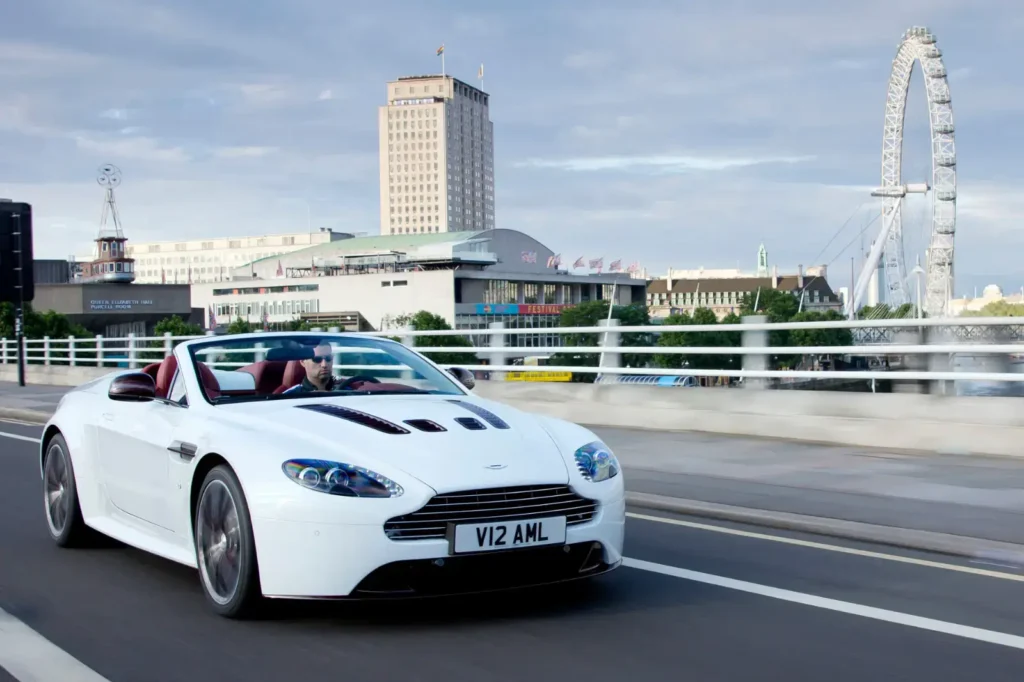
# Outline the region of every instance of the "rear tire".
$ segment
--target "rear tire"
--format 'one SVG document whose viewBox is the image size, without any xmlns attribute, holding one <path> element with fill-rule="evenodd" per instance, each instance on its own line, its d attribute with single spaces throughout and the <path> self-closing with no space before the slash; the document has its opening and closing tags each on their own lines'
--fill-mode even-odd
<svg viewBox="0 0 1024 682">
<path fill-rule="evenodd" d="M 43 493 L 44 511 L 50 536 L 57 545 L 65 548 L 90 546 L 98 535 L 85 524 L 79 501 L 73 464 L 69 449 L 63 436 L 58 433 L 47 442 L 43 463 Z"/>
<path fill-rule="evenodd" d="M 217 614 L 232 619 L 248 618 L 254 616 L 263 604 L 255 546 L 248 509 L 243 492 L 235 474 L 227 465 L 220 464 L 207 474 L 200 491 L 194 517 L 195 550 L 201 585 L 208 603 Z"/>
</svg>

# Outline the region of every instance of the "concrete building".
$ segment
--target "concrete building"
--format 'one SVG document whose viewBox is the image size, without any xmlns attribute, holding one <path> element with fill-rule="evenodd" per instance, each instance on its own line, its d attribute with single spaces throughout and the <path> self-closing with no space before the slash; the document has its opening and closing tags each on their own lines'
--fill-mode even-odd
<svg viewBox="0 0 1024 682">
<path fill-rule="evenodd" d="M 282 254 L 341 239 L 352 238 L 352 234 L 336 232 L 329 228 L 321 228 L 316 231 L 255 236 L 224 237 L 195 240 L 148 242 L 132 242 L 127 247 L 127 255 L 135 260 L 135 282 L 142 284 L 180 284 L 229 281 L 234 270 L 254 260 Z"/>
<path fill-rule="evenodd" d="M 387 84 L 387 104 L 379 108 L 380 199 L 381 234 L 416 234 L 490 230 L 495 227 L 494 206 L 494 152 L 493 127 L 489 115 L 489 95 L 451 76 L 434 75 L 402 77 Z"/>
<path fill-rule="evenodd" d="M 376 329 L 398 328 L 398 318 L 424 310 L 437 314 L 459 329 L 483 329 L 500 320 L 508 327 L 537 329 L 539 333 L 512 337 L 521 346 L 558 345 L 560 338 L 540 330 L 558 326 L 562 309 L 581 302 L 614 297 L 617 304 L 643 303 L 647 283 L 623 273 L 572 275 L 566 270 L 546 267 L 554 252 L 528 235 L 513 230 L 500 230 L 383 236 L 337 241 L 254 262 L 251 267 L 238 269 L 230 286 L 218 282 L 192 285 L 192 306 L 214 311 L 218 325 L 226 325 L 235 317 L 273 325 L 298 318 L 317 319 L 340 313 L 361 315 Z M 488 344 L 487 337 L 475 337 L 475 343 Z"/>
<path fill-rule="evenodd" d="M 673 275 L 651 281 L 647 289 L 647 300 L 651 318 L 664 318 L 676 313 L 689 312 L 701 307 L 710 308 L 720 320 L 731 313 L 739 315 L 745 294 L 756 298 L 758 291 L 774 290 L 785 291 L 797 297 L 803 296 L 802 309 L 810 311 L 842 310 L 842 300 L 831 288 L 826 279 L 827 272 L 824 266 L 808 268 L 806 273 L 800 265 L 795 275 L 779 275 L 777 265 L 769 277 L 733 275 L 718 277 L 708 277 L 702 272 L 700 277 L 679 278 L 674 276 L 678 271 L 672 271 Z"/>
<path fill-rule="evenodd" d="M 113 282 L 103 283 L 36 284 L 32 307 L 38 311 L 54 311 L 64 315 L 73 323 L 79 324 L 92 332 L 110 338 L 121 338 L 133 334 L 140 336 L 152 336 L 157 323 L 172 316 L 177 316 L 189 323 L 203 325 L 203 310 L 191 308 L 189 285 L 151 285 Z"/>
</svg>

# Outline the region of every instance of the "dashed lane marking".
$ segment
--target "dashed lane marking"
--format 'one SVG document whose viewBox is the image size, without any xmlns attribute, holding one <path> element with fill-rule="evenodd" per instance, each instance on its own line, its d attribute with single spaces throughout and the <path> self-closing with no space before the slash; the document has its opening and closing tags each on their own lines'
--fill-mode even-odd
<svg viewBox="0 0 1024 682">
<path fill-rule="evenodd" d="M 12 677 L 20 682 L 110 682 L 108 680 L 58 647 L 27 625 L 0 608 L 0 667 L 6 670 Z"/>
<path fill-rule="evenodd" d="M 680 526 L 724 534 L 769 541 L 815 549 L 915 565 L 1013 581 L 1024 582 L 1024 575 L 946 563 L 827 544 L 823 543 L 737 529 L 720 526 L 658 516 L 627 512 L 627 517 L 648 521 Z"/>
<path fill-rule="evenodd" d="M 1024 637 L 907 614 L 758 584 L 635 559 L 625 558 L 623 566 L 645 571 L 702 583 L 799 604 L 911 627 L 1018 649 L 1024 649 Z"/>
</svg>

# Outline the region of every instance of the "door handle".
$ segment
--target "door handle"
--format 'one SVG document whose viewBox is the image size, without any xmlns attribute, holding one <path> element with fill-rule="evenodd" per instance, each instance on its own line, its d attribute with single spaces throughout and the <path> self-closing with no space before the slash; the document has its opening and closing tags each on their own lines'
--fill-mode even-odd
<svg viewBox="0 0 1024 682">
<path fill-rule="evenodd" d="M 195 457 L 197 450 L 197 446 L 190 443 L 177 441 L 166 449 L 177 454 L 185 461 L 190 461 Z"/>
</svg>

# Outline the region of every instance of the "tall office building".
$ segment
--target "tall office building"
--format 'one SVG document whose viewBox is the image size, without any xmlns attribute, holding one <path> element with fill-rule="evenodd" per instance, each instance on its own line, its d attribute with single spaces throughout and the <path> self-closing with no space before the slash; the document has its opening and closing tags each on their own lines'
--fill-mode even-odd
<svg viewBox="0 0 1024 682">
<path fill-rule="evenodd" d="M 489 95 L 451 76 L 407 76 L 388 83 L 388 101 L 379 110 L 381 234 L 408 234 L 487 230 L 494 228 L 493 125 L 489 118 Z"/>
</svg>

